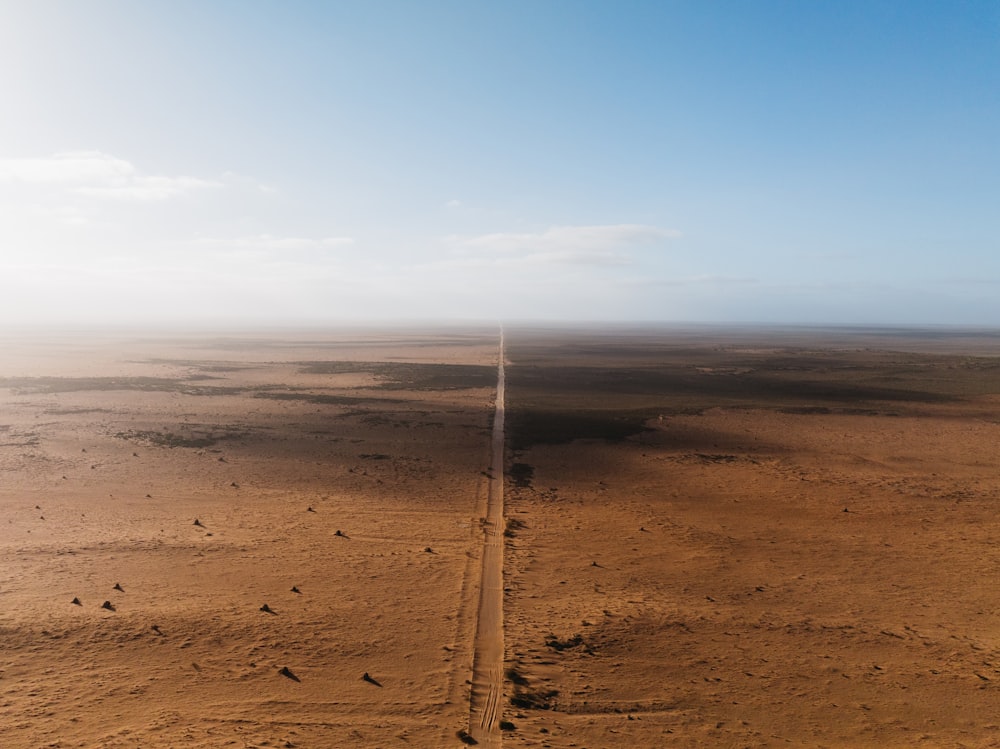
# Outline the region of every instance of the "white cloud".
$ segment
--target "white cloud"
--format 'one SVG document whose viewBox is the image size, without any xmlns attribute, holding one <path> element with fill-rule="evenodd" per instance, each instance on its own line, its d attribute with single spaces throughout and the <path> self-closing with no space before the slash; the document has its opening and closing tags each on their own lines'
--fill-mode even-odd
<svg viewBox="0 0 1000 749">
<path fill-rule="evenodd" d="M 452 209 L 456 209 L 462 206 L 462 202 L 457 199 L 451 199 L 444 204 L 446 208 Z"/>
<path fill-rule="evenodd" d="M 135 168 L 128 162 L 97 151 L 60 152 L 46 158 L 0 159 L 0 180 L 55 184 L 106 183 L 112 181 L 127 179 L 135 175 Z"/>
<path fill-rule="evenodd" d="M 266 265 L 298 266 L 317 270 L 331 267 L 331 262 L 338 263 L 345 259 L 342 250 L 355 244 L 352 237 L 332 237 L 314 238 L 261 234 L 252 236 L 234 237 L 200 237 L 188 243 L 187 248 L 199 254 L 205 262 L 214 257 L 215 262 Z"/>
<path fill-rule="evenodd" d="M 187 176 L 144 175 L 139 172 L 134 165 L 123 159 L 97 151 L 75 151 L 58 153 L 46 158 L 0 159 L 0 182 L 33 184 L 92 198 L 138 201 L 157 201 L 169 199 L 192 191 L 222 186 L 220 182 Z"/>
<path fill-rule="evenodd" d="M 690 276 L 677 276 L 636 279 L 629 284 L 638 287 L 682 287 L 715 286 L 757 285 L 761 283 L 758 279 L 751 277 L 741 277 L 713 274 L 701 274 Z"/>
<path fill-rule="evenodd" d="M 481 266 L 490 265 L 578 265 L 603 266 L 626 265 L 631 262 L 630 248 L 678 237 L 679 232 L 641 224 L 603 225 L 558 226 L 536 233 L 494 233 L 468 237 L 451 236 L 448 241 L 467 265 Z"/>
<path fill-rule="evenodd" d="M 621 252 L 603 251 L 561 250 L 560 251 L 520 253 L 488 254 L 462 253 L 458 256 L 433 264 L 447 267 L 475 269 L 491 268 L 505 269 L 539 268 L 545 266 L 611 267 L 629 265 L 631 261 L 629 256 Z"/>
<path fill-rule="evenodd" d="M 203 237 L 195 240 L 196 244 L 205 247 L 225 249 L 273 251 L 279 250 L 302 250 L 333 249 L 353 245 L 355 241 L 352 237 L 328 237 L 322 238 L 280 237 L 267 234 L 260 235 L 228 238 L 211 238 Z"/>
<path fill-rule="evenodd" d="M 259 193 L 270 195 L 276 194 L 280 191 L 275 186 L 263 183 L 249 176 L 232 171 L 227 171 L 222 175 L 224 183 L 228 186 L 236 186 L 255 191 Z"/>
<path fill-rule="evenodd" d="M 189 177 L 134 177 L 128 180 L 109 185 L 80 187 L 74 190 L 78 194 L 90 197 L 117 200 L 157 201 L 170 199 L 195 190 L 220 186 L 220 183 Z"/>
</svg>

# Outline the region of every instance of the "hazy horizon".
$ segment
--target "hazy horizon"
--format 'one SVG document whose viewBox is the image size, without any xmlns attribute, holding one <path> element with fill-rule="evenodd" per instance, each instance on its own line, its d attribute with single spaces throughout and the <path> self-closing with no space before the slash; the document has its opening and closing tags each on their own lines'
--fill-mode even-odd
<svg viewBox="0 0 1000 749">
<path fill-rule="evenodd" d="M 1000 6 L 990 2 L 760 3 L 567 2 L 482 4 L 395 1 L 274 4 L 49 0 L 32 4 L 0 0 L 0 83 L 6 96 L 0 130 L 0 327 L 275 328 L 504 321 L 680 324 L 1000 326 Z"/>
<path fill-rule="evenodd" d="M 465 319 L 387 319 L 307 322 L 285 321 L 277 323 L 198 321 L 188 322 L 139 320 L 135 322 L 107 321 L 73 323 L 65 322 L 36 322 L 16 324 L 0 324 L 0 335 L 15 338 L 22 336 L 94 335 L 100 337 L 151 338 L 192 337 L 250 337 L 263 340 L 268 336 L 291 336 L 290 340 L 307 339 L 313 336 L 394 335 L 498 335 L 501 329 L 514 333 L 555 332 L 603 334 L 608 333 L 636 334 L 731 335 L 737 336 L 759 334 L 775 335 L 828 334 L 849 340 L 851 335 L 896 338 L 918 337 L 932 339 L 941 336 L 952 338 L 1000 338 L 1000 325 L 929 323 L 809 323 L 742 321 L 597 320 L 526 319 L 497 321 Z"/>
</svg>

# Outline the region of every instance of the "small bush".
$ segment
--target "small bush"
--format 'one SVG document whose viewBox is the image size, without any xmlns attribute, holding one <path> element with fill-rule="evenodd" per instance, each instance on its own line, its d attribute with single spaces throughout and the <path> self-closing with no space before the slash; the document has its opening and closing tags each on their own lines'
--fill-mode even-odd
<svg viewBox="0 0 1000 749">
<path fill-rule="evenodd" d="M 504 534 L 505 537 L 511 538 L 515 537 L 517 531 L 527 527 L 524 522 L 516 518 L 508 518 L 505 529 Z"/>
<path fill-rule="evenodd" d="M 567 649 L 575 648 L 583 644 L 583 639 L 581 634 L 577 633 L 573 637 L 561 640 L 553 634 L 548 636 L 545 641 L 546 646 L 560 652 Z"/>
</svg>

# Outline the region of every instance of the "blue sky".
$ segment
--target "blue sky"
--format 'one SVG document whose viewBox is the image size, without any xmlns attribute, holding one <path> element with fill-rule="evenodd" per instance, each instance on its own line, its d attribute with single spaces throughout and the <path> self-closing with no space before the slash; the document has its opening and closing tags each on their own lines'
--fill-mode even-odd
<svg viewBox="0 0 1000 749">
<path fill-rule="evenodd" d="M 515 319 L 1000 325 L 1000 5 L 995 2 L 509 2 L 254 2 L 0 1 L 0 321 L 74 323 L 316 324 L 373 319 Z"/>
</svg>

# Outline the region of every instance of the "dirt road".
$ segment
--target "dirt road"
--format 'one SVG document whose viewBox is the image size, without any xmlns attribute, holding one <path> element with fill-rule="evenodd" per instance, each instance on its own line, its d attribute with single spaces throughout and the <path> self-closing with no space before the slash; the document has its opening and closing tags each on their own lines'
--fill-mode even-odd
<svg viewBox="0 0 1000 749">
<path fill-rule="evenodd" d="M 491 478 L 486 516 L 483 523 L 484 539 L 481 581 L 474 654 L 469 733 L 481 746 L 501 746 L 500 722 L 502 705 L 504 646 L 503 617 L 503 582 L 504 512 L 503 508 L 504 468 L 504 399 L 505 395 L 504 340 L 501 330 L 495 414 L 492 436 Z"/>
</svg>

